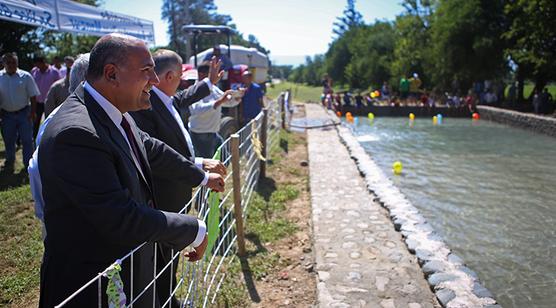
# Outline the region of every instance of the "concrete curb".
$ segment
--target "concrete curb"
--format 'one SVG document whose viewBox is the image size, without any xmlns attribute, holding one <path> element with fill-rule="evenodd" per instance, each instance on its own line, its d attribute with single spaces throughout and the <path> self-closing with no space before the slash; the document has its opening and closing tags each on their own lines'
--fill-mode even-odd
<svg viewBox="0 0 556 308">
<path fill-rule="evenodd" d="M 355 162 L 360 173 L 364 177 L 368 190 L 377 196 L 377 200 L 383 207 L 387 209 L 397 231 L 401 232 L 409 251 L 415 254 L 431 288 L 443 307 L 483 307 L 496 308 L 501 307 L 486 288 L 482 286 L 474 272 L 466 266 L 461 258 L 453 253 L 443 241 L 439 235 L 435 233 L 432 227 L 419 212 L 392 182 L 380 169 L 372 159 L 365 151 L 348 128 L 344 126 L 336 126 L 341 141 L 346 147 L 352 158 Z M 336 117 L 329 112 L 328 117 Z"/>
</svg>

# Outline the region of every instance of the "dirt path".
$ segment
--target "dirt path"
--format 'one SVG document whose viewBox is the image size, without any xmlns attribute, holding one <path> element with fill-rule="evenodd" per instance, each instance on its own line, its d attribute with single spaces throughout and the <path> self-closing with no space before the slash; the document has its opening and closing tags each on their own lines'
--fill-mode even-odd
<svg viewBox="0 0 556 308">
<path fill-rule="evenodd" d="M 252 307 L 309 307 L 314 305 L 316 301 L 316 275 L 313 270 L 314 266 L 314 256 L 312 252 L 312 233 L 310 195 L 308 184 L 309 171 L 306 165 L 307 159 L 306 133 L 291 133 L 286 144 L 282 143 L 282 151 L 281 155 L 285 155 L 280 161 L 268 169 L 268 176 L 273 179 L 277 185 L 291 185 L 299 191 L 298 197 L 286 204 L 286 209 L 283 213 L 285 219 L 294 223 L 297 231 L 291 235 L 274 242 L 264 244 L 269 253 L 277 253 L 280 257 L 280 261 L 269 276 L 263 278 L 259 281 L 255 281 L 255 286 L 261 301 L 252 303 Z M 305 117 L 304 105 L 300 105 L 296 110 L 295 117 Z"/>
</svg>

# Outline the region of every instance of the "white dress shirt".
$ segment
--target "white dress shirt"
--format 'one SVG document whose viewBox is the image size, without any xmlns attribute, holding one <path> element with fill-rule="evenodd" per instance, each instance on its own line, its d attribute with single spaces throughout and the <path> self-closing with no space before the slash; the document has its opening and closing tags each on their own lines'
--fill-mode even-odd
<svg viewBox="0 0 556 308">
<path fill-rule="evenodd" d="M 210 94 L 206 97 L 190 106 L 189 109 L 191 115 L 189 119 L 189 127 L 192 132 L 197 133 L 218 133 L 220 129 L 221 119 L 221 111 L 222 107 L 228 107 L 228 108 L 237 106 L 240 102 L 240 100 L 227 100 L 222 104 L 215 108 L 216 101 L 222 97 L 225 93 L 215 85 L 213 85 Z"/>
</svg>

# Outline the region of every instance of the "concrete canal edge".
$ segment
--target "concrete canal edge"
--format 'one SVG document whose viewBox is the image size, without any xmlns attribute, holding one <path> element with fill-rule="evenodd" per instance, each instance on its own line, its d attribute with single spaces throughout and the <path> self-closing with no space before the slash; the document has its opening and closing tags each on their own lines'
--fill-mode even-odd
<svg viewBox="0 0 556 308">
<path fill-rule="evenodd" d="M 397 231 L 401 232 L 403 238 L 410 253 L 415 254 L 423 272 L 432 290 L 443 307 L 479 307 L 500 308 L 494 297 L 480 282 L 475 272 L 468 268 L 460 257 L 453 253 L 431 226 L 419 212 L 392 182 L 380 169 L 368 154 L 364 150 L 350 130 L 344 126 L 337 126 L 336 128 L 341 141 L 346 147 L 366 183 L 368 190 L 376 196 L 379 203 L 387 209 Z M 332 113 L 328 112 L 329 118 L 336 118 Z"/>
<path fill-rule="evenodd" d="M 478 111 L 482 119 L 525 129 L 555 137 L 556 137 L 556 118 L 551 118 L 546 116 L 542 116 L 498 108 L 487 106 L 477 106 Z"/>
</svg>

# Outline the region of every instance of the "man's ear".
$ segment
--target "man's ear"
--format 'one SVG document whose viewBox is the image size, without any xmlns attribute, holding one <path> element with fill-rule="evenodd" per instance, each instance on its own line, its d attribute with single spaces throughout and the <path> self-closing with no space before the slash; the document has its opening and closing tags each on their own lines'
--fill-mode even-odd
<svg viewBox="0 0 556 308">
<path fill-rule="evenodd" d="M 174 75 L 170 69 L 169 71 L 167 71 L 164 75 L 164 80 L 169 81 L 170 81 L 174 78 L 173 74 Z"/>
<path fill-rule="evenodd" d="M 103 76 L 106 81 L 110 83 L 116 83 L 117 86 L 118 82 L 118 74 L 119 72 L 117 67 L 113 64 L 108 64 L 104 66 L 104 74 Z"/>
</svg>

